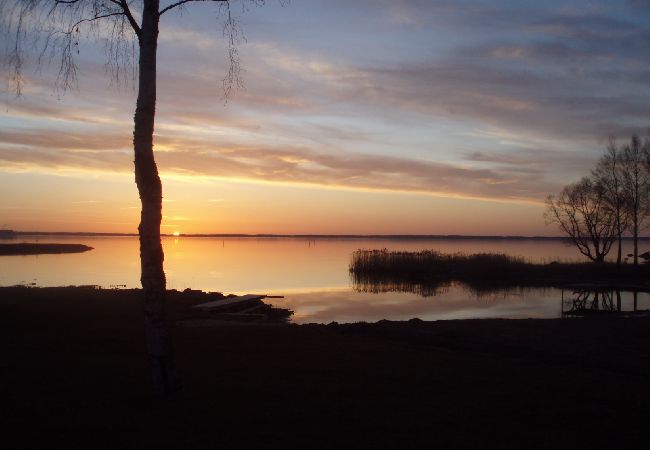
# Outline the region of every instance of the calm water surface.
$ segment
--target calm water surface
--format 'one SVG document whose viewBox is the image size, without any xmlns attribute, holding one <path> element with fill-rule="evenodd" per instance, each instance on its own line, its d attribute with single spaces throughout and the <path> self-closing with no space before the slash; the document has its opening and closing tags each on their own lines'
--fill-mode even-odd
<svg viewBox="0 0 650 450">
<path fill-rule="evenodd" d="M 251 293 L 285 295 L 284 299 L 272 300 L 277 305 L 294 310 L 293 322 L 346 322 L 408 319 L 418 317 L 424 320 L 490 317 L 518 318 L 531 317 L 560 317 L 562 292 L 556 289 L 529 289 L 477 295 L 460 284 L 444 288 L 436 296 L 424 297 L 404 292 L 371 293 L 355 292 L 348 273 L 351 252 L 361 248 L 370 249 L 411 250 L 432 249 L 447 253 L 499 252 L 521 257 L 537 262 L 583 260 L 575 249 L 559 240 L 391 240 L 367 239 L 241 238 L 213 238 L 169 237 L 163 239 L 168 288 L 181 290 L 187 288 L 238 294 Z M 0 285 L 33 284 L 44 286 L 85 285 L 139 287 L 139 253 L 137 237 L 61 237 L 43 236 L 30 239 L 18 239 L 10 242 L 60 242 L 81 243 L 94 247 L 93 251 L 77 254 L 24 256 L 0 256 Z M 650 308 L 648 294 L 638 294 L 638 307 Z M 623 309 L 631 309 L 631 293 L 623 293 Z"/>
</svg>

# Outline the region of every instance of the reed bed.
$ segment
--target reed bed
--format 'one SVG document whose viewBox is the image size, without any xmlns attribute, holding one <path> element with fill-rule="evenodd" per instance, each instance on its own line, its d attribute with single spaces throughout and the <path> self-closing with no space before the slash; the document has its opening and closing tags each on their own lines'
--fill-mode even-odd
<svg viewBox="0 0 650 450">
<path fill-rule="evenodd" d="M 392 290 L 417 291 L 433 291 L 449 282 L 457 281 L 477 290 L 519 286 L 558 287 L 578 283 L 608 283 L 614 286 L 639 288 L 643 290 L 650 290 L 650 265 L 635 266 L 628 264 L 619 267 L 612 263 L 597 264 L 588 262 L 580 263 L 562 263 L 554 262 L 543 264 L 532 263 L 522 258 L 499 253 L 453 254 L 446 254 L 433 250 L 424 250 L 416 252 L 360 249 L 352 253 L 349 269 L 354 287 L 358 290 L 368 292 Z"/>
<path fill-rule="evenodd" d="M 364 274 L 369 273 L 378 274 L 385 273 L 406 274 L 416 276 L 425 275 L 429 276 L 463 272 L 481 272 L 498 270 L 503 268 L 520 269 L 531 264 L 520 258 L 498 253 L 480 253 L 468 255 L 460 253 L 446 254 L 431 250 L 425 250 L 416 252 L 396 251 L 383 250 L 358 250 L 353 253 L 349 271 L 354 274 Z"/>
</svg>

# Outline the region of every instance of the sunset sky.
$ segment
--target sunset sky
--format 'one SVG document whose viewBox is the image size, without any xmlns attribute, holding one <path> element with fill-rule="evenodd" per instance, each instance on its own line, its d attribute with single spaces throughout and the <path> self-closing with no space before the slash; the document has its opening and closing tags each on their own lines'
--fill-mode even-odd
<svg viewBox="0 0 650 450">
<path fill-rule="evenodd" d="M 163 233 L 286 233 L 559 235 L 542 217 L 544 199 L 587 173 L 604 150 L 610 135 L 625 140 L 633 133 L 645 133 L 650 124 L 650 0 L 555 1 L 385 0 L 293 0 L 285 6 L 274 0 L 243 11 L 239 2 L 232 5 L 247 39 L 239 46 L 245 86 L 224 103 L 221 82 L 228 65 L 217 6 L 202 3 L 163 16 L 159 43 L 158 98 L 155 149 L 164 189 Z M 133 175 L 132 122 L 136 94 L 132 85 L 116 86 L 106 71 L 103 44 L 87 40 L 79 47 L 78 87 L 62 95 L 55 87 L 56 67 L 28 65 L 23 96 L 10 93 L 8 68 L 3 67 L 3 106 L 0 112 L 0 229 L 56 231 L 137 232 L 139 203 Z"/>
</svg>

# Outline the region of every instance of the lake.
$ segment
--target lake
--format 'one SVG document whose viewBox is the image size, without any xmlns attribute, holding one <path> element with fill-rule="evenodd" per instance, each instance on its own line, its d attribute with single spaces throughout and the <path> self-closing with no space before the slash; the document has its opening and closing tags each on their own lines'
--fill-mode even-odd
<svg viewBox="0 0 650 450">
<path fill-rule="evenodd" d="M 416 317 L 425 320 L 496 317 L 507 318 L 549 318 L 562 317 L 562 297 L 566 303 L 571 293 L 553 289 L 515 289 L 484 294 L 472 291 L 460 284 L 452 284 L 427 297 L 405 292 L 360 293 L 354 289 L 348 271 L 351 252 L 360 249 L 418 250 L 431 249 L 446 253 L 500 252 L 538 262 L 585 260 L 574 248 L 561 240 L 451 239 L 357 239 L 256 238 L 167 237 L 163 241 L 168 288 L 181 290 L 188 288 L 238 294 L 251 293 L 285 295 L 284 299 L 268 300 L 275 305 L 295 310 L 293 321 L 298 323 L 375 321 L 383 319 L 406 320 Z M 139 253 L 137 237 L 31 236 L 27 239 L 20 238 L 6 242 L 34 242 L 81 243 L 95 248 L 90 252 L 74 254 L 25 256 L 0 256 L 0 285 L 31 284 L 39 286 L 98 285 L 104 287 L 139 287 Z M 642 293 L 636 297 L 639 309 L 650 308 L 650 296 Z M 622 293 L 622 310 L 632 310 L 632 293 Z M 645 252 L 648 241 L 643 241 L 640 248 Z M 625 253 L 629 252 L 631 243 L 626 241 Z"/>
</svg>

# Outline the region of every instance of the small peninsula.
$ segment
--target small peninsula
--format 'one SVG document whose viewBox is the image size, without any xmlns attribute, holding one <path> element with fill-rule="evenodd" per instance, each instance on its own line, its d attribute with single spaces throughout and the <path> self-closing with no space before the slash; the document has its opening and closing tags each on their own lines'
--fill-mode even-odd
<svg viewBox="0 0 650 450">
<path fill-rule="evenodd" d="M 51 243 L 0 243 L 0 255 L 27 255 L 50 254 L 77 253 L 85 252 L 94 249 L 92 247 L 81 244 Z"/>
</svg>

